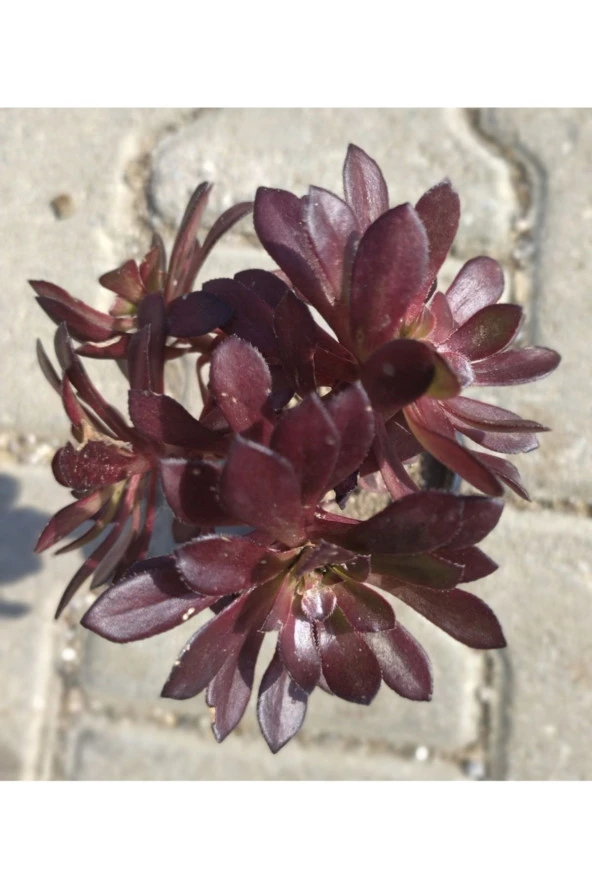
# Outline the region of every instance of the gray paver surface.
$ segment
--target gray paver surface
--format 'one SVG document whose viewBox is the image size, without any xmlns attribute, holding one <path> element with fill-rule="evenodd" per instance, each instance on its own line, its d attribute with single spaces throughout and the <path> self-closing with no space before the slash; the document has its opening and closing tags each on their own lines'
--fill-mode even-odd
<svg viewBox="0 0 592 888">
<path fill-rule="evenodd" d="M 0 223 L 4 246 L 0 254 L 0 351 L 4 381 L 0 406 L 0 691 L 0 779 L 275 779 L 592 779 L 589 739 L 591 716 L 591 455 L 588 290 L 592 195 L 588 170 L 592 147 L 592 113 L 584 110 L 485 110 L 468 114 L 459 109 L 168 110 L 0 110 L 3 146 L 0 156 Z M 558 373 L 532 386 L 500 389 L 490 395 L 498 403 L 553 427 L 538 451 L 516 459 L 536 503 L 517 510 L 514 497 L 485 548 L 503 567 L 473 587 L 499 614 L 510 645 L 504 654 L 481 654 L 463 648 L 399 606 L 398 615 L 430 652 L 436 680 L 432 704 L 413 704 L 383 690 L 371 707 L 353 707 L 315 691 L 301 735 L 277 756 L 271 756 L 257 730 L 253 703 L 238 733 L 219 747 L 212 738 L 205 701 L 162 701 L 157 694 L 190 627 L 137 645 L 113 646 L 75 626 L 86 596 L 56 625 L 51 618 L 62 589 L 76 567 L 78 555 L 33 557 L 31 547 L 47 516 L 70 499 L 53 480 L 47 464 L 56 445 L 67 440 L 68 426 L 35 364 L 33 344 L 38 335 L 50 352 L 53 326 L 35 304 L 25 282 L 36 277 L 49 279 L 99 307 L 110 298 L 96 283 L 97 276 L 148 246 L 150 225 L 160 228 L 168 245 L 190 192 L 202 176 L 217 180 L 205 226 L 233 201 L 251 197 L 256 184 L 280 185 L 303 194 L 310 182 L 339 191 L 342 161 L 348 141 L 357 142 L 379 161 L 388 180 L 392 202 L 412 200 L 445 175 L 460 192 L 464 218 L 442 281 L 449 281 L 463 261 L 480 252 L 503 262 L 509 298 L 524 303 L 529 314 L 523 341 L 557 348 L 565 357 Z M 202 279 L 231 274 L 246 266 L 272 267 L 245 220 L 208 262 Z M 169 382 L 172 391 L 193 403 L 192 370 L 179 364 Z M 116 371 L 109 377 L 90 366 L 108 397 L 125 399 L 125 390 Z"/>
</svg>

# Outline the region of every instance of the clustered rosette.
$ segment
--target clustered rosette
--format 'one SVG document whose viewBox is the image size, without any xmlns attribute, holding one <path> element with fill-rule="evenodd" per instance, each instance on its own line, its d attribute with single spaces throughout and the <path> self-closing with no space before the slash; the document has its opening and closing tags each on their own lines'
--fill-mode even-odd
<svg viewBox="0 0 592 888">
<path fill-rule="evenodd" d="M 310 694 L 317 687 L 353 703 L 370 704 L 382 682 L 408 700 L 429 700 L 433 689 L 429 660 L 419 644 L 400 624 L 387 597 L 399 599 L 457 640 L 478 650 L 504 646 L 503 630 L 487 604 L 458 586 L 485 577 L 498 567 L 478 546 L 500 519 L 502 482 L 526 496 L 521 480 L 510 461 L 464 447 L 460 434 L 495 452 L 507 454 L 532 450 L 542 426 L 460 394 L 467 385 L 517 384 L 544 376 L 558 364 L 558 355 L 545 348 L 512 348 L 522 313 L 516 305 L 498 304 L 504 284 L 495 261 L 481 256 L 466 264 L 445 294 L 435 281 L 457 231 L 459 199 L 447 181 L 435 186 L 416 204 L 389 209 L 386 185 L 378 166 L 361 150 L 350 145 L 344 169 L 345 200 L 316 187 L 303 199 L 277 189 L 258 189 L 254 205 L 256 234 L 280 268 L 276 274 L 253 268 L 193 289 L 196 276 L 214 243 L 253 206 L 239 203 L 220 217 L 201 246 L 196 237 L 210 186 L 203 182 L 192 196 L 168 263 L 159 237 L 139 266 L 133 259 L 99 280 L 117 296 L 109 315 L 91 309 L 51 283 L 32 282 L 41 306 L 59 326 L 55 337 L 60 377 L 39 345 L 41 368 L 62 399 L 76 443 L 59 449 L 52 466 L 57 481 L 72 490 L 76 502 L 57 513 L 41 535 L 38 552 L 58 542 L 90 520 L 91 526 L 62 552 L 104 535 L 63 593 L 58 615 L 88 576 L 94 586 L 111 583 L 82 618 L 83 626 L 114 642 L 131 642 L 167 631 L 206 611 L 214 612 L 182 650 L 161 693 L 181 700 L 206 692 L 216 739 L 223 740 L 240 722 L 252 693 L 257 659 L 266 633 L 277 633 L 276 648 L 259 685 L 257 712 L 263 735 L 275 753 L 301 728 Z M 129 380 L 128 420 L 102 398 L 83 368 L 80 356 L 117 360 Z M 193 352 L 204 407 L 197 418 L 165 393 L 166 362 Z M 486 495 L 462 495 L 419 487 L 408 471 L 410 462 L 427 453 Z M 363 522 L 336 510 L 359 485 L 388 490 L 392 502 Z M 172 553 L 149 556 L 159 489 L 171 508 L 176 547 Z M 316 321 L 311 308 L 318 312 L 333 334 Z"/>
</svg>

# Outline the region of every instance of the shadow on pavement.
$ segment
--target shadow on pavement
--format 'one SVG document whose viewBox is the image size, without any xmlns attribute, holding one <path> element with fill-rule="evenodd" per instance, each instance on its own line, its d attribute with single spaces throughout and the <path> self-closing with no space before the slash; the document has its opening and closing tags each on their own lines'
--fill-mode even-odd
<svg viewBox="0 0 592 888">
<path fill-rule="evenodd" d="M 29 605 L 9 598 L 6 587 L 28 575 L 38 573 L 41 569 L 41 558 L 33 553 L 33 548 L 39 534 L 51 516 L 47 513 L 28 506 L 18 506 L 19 483 L 12 476 L 0 473 L 0 618 L 17 618 L 23 616 L 31 610 Z"/>
</svg>

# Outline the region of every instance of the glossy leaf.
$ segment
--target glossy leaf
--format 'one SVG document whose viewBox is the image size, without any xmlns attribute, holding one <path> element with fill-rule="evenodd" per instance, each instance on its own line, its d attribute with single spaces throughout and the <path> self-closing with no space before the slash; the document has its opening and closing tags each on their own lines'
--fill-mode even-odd
<svg viewBox="0 0 592 888">
<path fill-rule="evenodd" d="M 212 292 L 197 291 L 178 297 L 173 303 L 168 306 L 167 317 L 170 336 L 182 338 L 196 338 L 204 335 L 218 328 L 224 327 L 232 317 L 234 309 Z"/>
<path fill-rule="evenodd" d="M 478 361 L 502 350 L 515 338 L 522 318 L 522 309 L 516 305 L 503 304 L 486 306 L 473 315 L 446 340 L 445 347 L 451 350 L 460 352 L 473 361 Z"/>
<path fill-rule="evenodd" d="M 81 622 L 84 627 L 111 641 L 118 642 L 128 642 L 150 637 L 169 630 L 185 622 L 208 607 L 214 600 L 190 592 L 178 576 L 173 559 L 166 557 L 146 562 L 144 571 L 139 566 L 132 574 L 104 592 L 86 613 Z"/>
<path fill-rule="evenodd" d="M 402 408 L 422 396 L 429 388 L 434 378 L 436 355 L 428 345 L 412 339 L 397 339 L 386 343 L 374 352 L 362 366 L 360 372 L 362 382 L 374 409 L 381 411 L 387 419 L 391 417 Z"/>
<path fill-rule="evenodd" d="M 259 188 L 256 193 L 254 213 L 254 223 L 257 234 L 265 249 L 304 297 L 311 304 L 329 321 L 331 315 L 332 301 L 327 282 L 315 256 L 304 224 L 304 206 L 300 199 L 288 192 L 279 189 Z"/>
<path fill-rule="evenodd" d="M 315 390 L 316 386 L 313 359 L 318 342 L 317 327 L 307 306 L 289 290 L 275 308 L 273 323 L 278 346 L 278 351 L 283 365 L 295 389 L 301 394 L 306 394 Z"/>
<path fill-rule="evenodd" d="M 308 695 L 293 679 L 282 663 L 277 648 L 260 684 L 257 711 L 259 724 L 266 742 L 273 753 L 277 753 L 299 730 L 305 718 Z"/>
<path fill-rule="evenodd" d="M 253 685 L 256 662 L 264 636 L 260 631 L 249 634 L 241 649 L 226 661 L 208 686 L 206 699 L 212 715 L 212 730 L 217 741 L 221 742 L 240 722 L 249 701 Z"/>
<path fill-rule="evenodd" d="M 502 492 L 501 486 L 493 474 L 481 458 L 482 454 L 477 455 L 458 444 L 454 438 L 454 430 L 450 436 L 435 431 L 428 426 L 424 414 L 409 408 L 405 415 L 411 430 L 422 446 L 446 466 L 464 478 L 484 493 L 494 496 L 499 496 Z"/>
<path fill-rule="evenodd" d="M 350 310 L 352 335 L 362 358 L 366 358 L 379 347 L 394 337 L 411 300 L 420 286 L 425 274 L 428 254 L 427 237 L 421 221 L 412 207 L 407 204 L 395 208 L 382 215 L 370 226 L 360 243 L 353 266 Z"/>
<path fill-rule="evenodd" d="M 344 287 L 344 264 L 347 271 L 346 254 L 353 252 L 357 238 L 357 221 L 349 205 L 334 194 L 321 188 L 311 187 L 305 207 L 304 220 L 316 255 L 332 290 L 336 302 L 340 300 Z"/>
<path fill-rule="evenodd" d="M 39 554 L 54 545 L 79 527 L 82 523 L 95 517 L 105 501 L 105 492 L 98 490 L 66 506 L 55 514 L 45 527 L 40 536 L 35 547 L 35 552 Z"/>
<path fill-rule="evenodd" d="M 243 433 L 264 420 L 265 406 L 271 390 L 271 377 L 268 366 L 259 351 L 249 343 L 235 336 L 230 336 L 215 349 L 211 358 L 210 387 L 225 418 L 235 432 Z"/>
<path fill-rule="evenodd" d="M 335 610 L 336 602 L 335 592 L 331 589 L 317 584 L 311 588 L 307 589 L 302 598 L 301 604 L 302 610 L 305 615 L 311 622 L 327 620 Z"/>
<path fill-rule="evenodd" d="M 426 230 L 429 247 L 429 255 L 425 277 L 419 292 L 419 297 L 416 304 L 420 305 L 436 278 L 449 252 L 457 232 L 460 218 L 460 201 L 458 196 L 447 179 L 434 186 L 421 197 L 415 208 Z"/>
<path fill-rule="evenodd" d="M 525 500 L 530 501 L 530 497 L 522 481 L 519 471 L 513 464 L 506 460 L 487 454 L 480 454 L 480 456 L 490 470 L 518 495 Z"/>
<path fill-rule="evenodd" d="M 374 633 L 392 629 L 395 624 L 395 617 L 391 606 L 379 593 L 365 585 L 351 580 L 347 580 L 335 587 L 339 607 L 354 630 L 363 633 Z"/>
<path fill-rule="evenodd" d="M 385 684 L 404 698 L 419 701 L 428 701 L 432 699 L 433 681 L 429 659 L 421 646 L 403 626 L 399 624 L 387 631 L 368 634 L 365 639 L 378 660 Z"/>
<path fill-rule="evenodd" d="M 277 575 L 284 566 L 284 561 L 280 556 L 257 544 L 247 537 L 203 536 L 189 542 L 177 548 L 174 552 L 175 562 L 180 575 L 189 587 L 202 595 L 221 596 L 239 593 L 258 585 Z"/>
<path fill-rule="evenodd" d="M 278 647 L 282 662 L 296 683 L 307 693 L 311 693 L 317 684 L 320 677 L 320 656 L 315 640 L 311 623 L 306 619 L 293 607 L 290 611 L 279 634 Z"/>
<path fill-rule="evenodd" d="M 395 594 L 403 601 L 431 622 L 460 642 L 475 649 L 495 649 L 505 647 L 506 643 L 500 624 L 493 612 L 483 601 L 470 593 L 459 589 L 445 591 L 407 587 L 401 587 Z"/>
<path fill-rule="evenodd" d="M 301 483 L 301 500 L 304 505 L 316 505 L 328 489 L 340 447 L 339 435 L 336 427 L 318 395 L 311 394 L 295 407 L 283 413 L 277 424 L 272 436 L 270 445 L 272 449 L 290 462 Z"/>
<path fill-rule="evenodd" d="M 290 462 L 268 449 L 237 436 L 230 447 L 221 482 L 221 492 L 222 502 L 237 519 L 252 527 L 265 531 L 288 545 L 296 545 L 303 540 L 302 509 L 300 494 L 300 482 Z"/>
<path fill-rule="evenodd" d="M 336 696 L 354 703 L 366 705 L 370 704 L 378 692 L 381 681 L 381 671 L 376 658 L 361 634 L 353 629 L 340 610 L 336 609 L 330 619 L 318 627 L 318 633 L 323 675 L 329 688 Z"/>
<path fill-rule="evenodd" d="M 481 309 L 497 302 L 503 293 L 504 282 L 502 269 L 496 261 L 488 257 L 481 256 L 473 259 L 464 264 L 447 292 L 446 296 L 457 326 L 461 326 Z"/>
<path fill-rule="evenodd" d="M 116 321 L 108 315 L 93 309 L 81 300 L 76 299 L 60 287 L 45 281 L 28 281 L 37 294 L 37 302 L 50 318 L 58 325 L 64 322 L 68 325 L 68 330 L 71 336 L 79 341 L 103 342 L 113 338 L 117 331 L 125 330 L 125 323 Z"/>
<path fill-rule="evenodd" d="M 390 586 L 385 584 L 394 579 L 398 583 L 408 583 L 438 589 L 450 589 L 463 580 L 463 566 L 452 562 L 434 553 L 424 553 L 419 555 L 395 556 L 387 554 L 373 555 L 371 561 L 373 573 L 368 576 L 368 583 L 390 591 Z M 380 579 L 372 579 L 374 573 L 380 575 Z"/>
<path fill-rule="evenodd" d="M 161 459 L 160 472 L 164 495 L 169 505 L 177 518 L 187 524 L 203 527 L 221 526 L 236 523 L 220 502 L 219 490 L 221 469 L 217 464 L 203 460 L 186 460 L 178 458 Z"/>
<path fill-rule="evenodd" d="M 475 377 L 474 385 L 514 385 L 523 384 L 543 378 L 553 371 L 560 363 L 560 357 L 554 350 L 538 347 L 507 350 L 491 356 L 473 365 Z"/>
<path fill-rule="evenodd" d="M 343 170 L 344 194 L 357 219 L 360 233 L 364 233 L 369 226 L 381 215 L 387 212 L 389 203 L 388 189 L 380 168 L 372 158 L 357 146 L 349 144 Z"/>
<path fill-rule="evenodd" d="M 195 418 L 180 404 L 169 396 L 148 391 L 131 390 L 129 394 L 129 413 L 134 427 L 145 437 L 157 443 L 163 443 L 189 449 L 218 453 L 225 450 L 220 434 L 212 431 Z"/>
<path fill-rule="evenodd" d="M 458 531 L 462 516 L 462 500 L 453 494 L 428 491 L 411 494 L 389 505 L 375 516 L 352 527 L 342 536 L 343 544 L 359 551 L 377 554 L 382 553 L 394 555 L 411 555 L 432 551 L 449 542 Z"/>
<path fill-rule="evenodd" d="M 373 413 L 368 397 L 361 383 L 354 383 L 325 399 L 323 403 L 337 430 L 340 439 L 339 450 L 329 486 L 334 487 L 342 482 L 360 467 L 372 444 L 375 429 Z"/>
</svg>

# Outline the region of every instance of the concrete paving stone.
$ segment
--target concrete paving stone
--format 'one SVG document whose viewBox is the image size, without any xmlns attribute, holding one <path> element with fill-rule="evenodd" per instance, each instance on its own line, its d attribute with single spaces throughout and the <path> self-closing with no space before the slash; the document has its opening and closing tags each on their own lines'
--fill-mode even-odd
<svg viewBox="0 0 592 888">
<path fill-rule="evenodd" d="M 584 499 L 592 503 L 592 414 L 588 408 L 591 394 L 589 332 L 592 327 L 592 304 L 589 297 L 589 283 L 592 272 L 592 182 L 590 176 L 592 160 L 592 111 L 588 109 L 495 109 L 481 113 L 482 124 L 486 132 L 502 146 L 518 152 L 534 170 L 535 199 L 541 207 L 542 225 L 533 234 L 536 246 L 535 252 L 534 333 L 536 344 L 554 348 L 562 354 L 563 359 L 559 369 L 544 381 L 503 391 L 503 403 L 516 412 L 523 413 L 552 427 L 553 433 L 544 437 L 544 447 L 530 458 L 529 475 L 537 492 L 543 497 Z"/>
<path fill-rule="evenodd" d="M 150 192 L 154 209 L 170 224 L 177 225 L 197 178 L 216 182 L 203 223 L 208 227 L 218 214 L 238 200 L 252 200 L 257 186 L 281 187 L 303 195 L 311 183 L 341 194 L 341 172 L 347 145 L 354 141 L 378 161 L 388 182 L 392 205 L 416 200 L 435 183 L 448 176 L 460 194 L 464 211 L 455 247 L 456 254 L 468 258 L 486 251 L 502 261 L 509 256 L 508 230 L 517 207 L 507 165 L 475 139 L 464 112 L 450 109 L 207 109 L 177 132 L 164 136 L 153 152 Z M 246 233 L 253 230 L 248 220 L 236 230 Z"/>
<path fill-rule="evenodd" d="M 53 614 L 62 590 L 74 569 L 72 558 L 53 559 L 51 555 L 35 556 L 32 550 L 39 533 L 53 512 L 68 502 L 68 493 L 58 486 L 46 467 L 12 466 L 1 464 L 0 470 L 0 780 L 34 776 L 39 744 L 47 712 L 54 704 L 51 679 L 55 666 L 54 657 L 56 640 L 61 629 L 53 622 Z"/>
<path fill-rule="evenodd" d="M 590 744 L 590 730 L 592 711 L 592 522 L 588 519 L 534 509 L 519 511 L 507 507 L 496 530 L 486 541 L 486 550 L 501 566 L 496 573 L 476 584 L 501 621 L 509 644 L 504 659 L 508 666 L 509 697 L 505 705 L 510 708 L 503 719 L 511 729 L 500 752 L 507 762 L 507 778 L 524 780 L 592 780 L 592 748 Z"/>
<path fill-rule="evenodd" d="M 4 378 L 9 374 L 0 406 L 0 430 L 35 434 L 42 438 L 62 438 L 65 426 L 60 408 L 36 364 L 35 339 L 40 338 L 51 353 L 54 326 L 36 303 L 28 279 L 44 279 L 56 283 L 76 296 L 103 310 L 109 306 L 112 297 L 96 283 L 99 276 L 149 244 L 137 218 L 138 186 L 132 182 L 130 167 L 150 149 L 155 134 L 185 118 L 187 113 L 173 109 L 150 110 L 117 109 L 0 109 L 1 146 L 0 151 L 0 225 L 3 247 L 0 253 L 0 279 L 3 285 L 0 300 L 0 346 Z M 69 214 L 58 218 L 52 203 L 59 196 L 68 196 Z M 108 382 L 102 388 L 107 396 L 120 396 L 122 387 Z M 25 380 L 35 386 L 23 398 L 22 385 Z"/>
<path fill-rule="evenodd" d="M 421 762 L 378 754 L 367 748 L 355 752 L 334 748 L 315 748 L 292 741 L 276 755 L 271 754 L 261 736 L 257 740 L 231 736 L 218 746 L 213 738 L 178 729 L 163 729 L 84 716 L 71 734 L 64 762 L 58 765 L 55 779 L 78 780 L 283 780 L 462 780 L 466 778 L 454 764 L 435 760 Z"/>
</svg>

